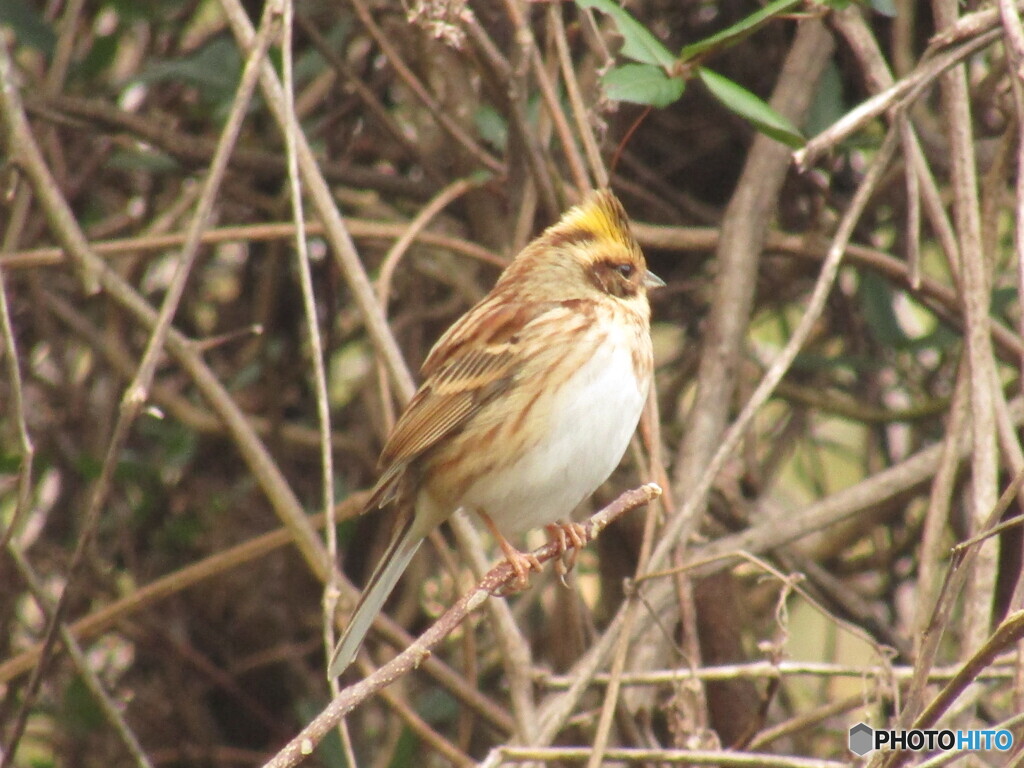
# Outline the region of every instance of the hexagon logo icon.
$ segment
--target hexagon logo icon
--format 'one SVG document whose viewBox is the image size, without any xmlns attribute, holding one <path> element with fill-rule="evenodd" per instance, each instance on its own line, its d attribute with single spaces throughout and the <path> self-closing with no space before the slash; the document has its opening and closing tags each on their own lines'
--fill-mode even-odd
<svg viewBox="0 0 1024 768">
<path fill-rule="evenodd" d="M 873 749 L 873 729 L 865 723 L 861 722 L 851 727 L 849 731 L 849 750 L 862 757 Z"/>
</svg>

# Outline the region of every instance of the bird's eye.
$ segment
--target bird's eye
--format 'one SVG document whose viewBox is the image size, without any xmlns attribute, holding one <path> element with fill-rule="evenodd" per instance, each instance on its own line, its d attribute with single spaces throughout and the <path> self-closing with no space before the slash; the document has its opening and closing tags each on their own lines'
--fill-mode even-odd
<svg viewBox="0 0 1024 768">
<path fill-rule="evenodd" d="M 634 274 L 635 268 L 632 264 L 626 263 L 621 263 L 623 264 L 618 264 L 614 267 L 624 278 L 628 279 Z"/>
</svg>

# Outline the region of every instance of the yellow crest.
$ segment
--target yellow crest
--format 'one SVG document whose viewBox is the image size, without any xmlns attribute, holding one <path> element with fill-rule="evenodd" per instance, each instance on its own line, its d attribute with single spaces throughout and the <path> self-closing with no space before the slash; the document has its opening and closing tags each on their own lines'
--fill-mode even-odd
<svg viewBox="0 0 1024 768">
<path fill-rule="evenodd" d="M 609 189 L 603 189 L 591 193 L 585 200 L 565 213 L 560 221 L 550 229 L 551 234 L 577 232 L 576 239 L 591 239 L 615 242 L 631 250 L 637 247 L 631 234 L 628 217 L 621 203 Z M 585 233 L 589 238 L 581 237 Z"/>
</svg>

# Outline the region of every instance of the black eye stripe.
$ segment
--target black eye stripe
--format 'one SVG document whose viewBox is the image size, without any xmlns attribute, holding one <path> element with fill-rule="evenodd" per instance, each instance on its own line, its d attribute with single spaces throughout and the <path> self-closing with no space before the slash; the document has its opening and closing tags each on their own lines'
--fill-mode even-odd
<svg viewBox="0 0 1024 768">
<path fill-rule="evenodd" d="M 617 254 L 605 258 L 601 258 L 591 264 L 585 273 L 591 284 L 604 293 L 621 298 L 625 298 L 636 295 L 640 290 L 639 282 L 636 278 L 640 271 L 638 265 L 631 261 L 621 261 L 622 256 Z"/>
</svg>

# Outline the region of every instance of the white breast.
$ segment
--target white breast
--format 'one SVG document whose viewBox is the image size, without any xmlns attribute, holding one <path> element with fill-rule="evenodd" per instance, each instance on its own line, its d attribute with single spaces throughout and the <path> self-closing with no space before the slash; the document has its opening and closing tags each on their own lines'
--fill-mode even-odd
<svg viewBox="0 0 1024 768">
<path fill-rule="evenodd" d="M 473 485 L 462 498 L 462 507 L 485 510 L 505 535 L 513 535 L 563 519 L 567 520 L 573 509 L 603 483 L 620 462 L 638 423 L 647 395 L 648 382 L 637 382 L 626 334 L 614 328 L 605 343 L 555 392 L 549 393 L 550 406 L 536 409 L 549 422 L 541 428 L 546 437 L 509 468 L 493 472 Z"/>
</svg>

